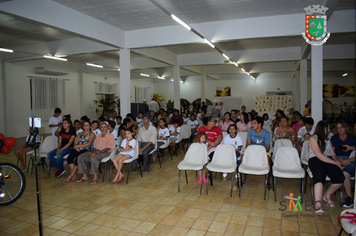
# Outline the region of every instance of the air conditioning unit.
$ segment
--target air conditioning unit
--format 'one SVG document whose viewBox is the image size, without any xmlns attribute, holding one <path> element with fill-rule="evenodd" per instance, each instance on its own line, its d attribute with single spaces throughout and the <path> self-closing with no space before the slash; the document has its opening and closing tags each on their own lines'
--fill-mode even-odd
<svg viewBox="0 0 356 236">
<path fill-rule="evenodd" d="M 62 75 L 66 75 L 70 72 L 68 71 L 60 70 L 47 68 L 43 67 L 37 67 L 36 66 L 35 71 L 37 74 L 52 75 L 58 76 Z"/>
</svg>

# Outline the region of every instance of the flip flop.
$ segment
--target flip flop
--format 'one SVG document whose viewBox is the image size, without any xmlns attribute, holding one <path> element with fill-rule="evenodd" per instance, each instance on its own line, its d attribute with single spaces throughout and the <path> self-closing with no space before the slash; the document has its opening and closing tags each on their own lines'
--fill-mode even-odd
<svg viewBox="0 0 356 236">
<path fill-rule="evenodd" d="M 80 183 L 87 181 L 89 180 L 87 179 L 80 179 L 75 182 Z"/>
<path fill-rule="evenodd" d="M 324 196 L 323 195 L 322 199 L 329 204 L 330 207 L 335 207 L 335 205 L 333 201 L 331 199 L 329 200 Z"/>
<path fill-rule="evenodd" d="M 93 185 L 97 184 L 98 182 L 98 180 L 92 180 L 90 184 Z"/>
<path fill-rule="evenodd" d="M 123 181 L 125 179 L 123 177 L 116 182 L 119 183 Z"/>
<path fill-rule="evenodd" d="M 113 179 L 112 183 L 117 183 L 118 181 L 118 179 Z"/>
</svg>

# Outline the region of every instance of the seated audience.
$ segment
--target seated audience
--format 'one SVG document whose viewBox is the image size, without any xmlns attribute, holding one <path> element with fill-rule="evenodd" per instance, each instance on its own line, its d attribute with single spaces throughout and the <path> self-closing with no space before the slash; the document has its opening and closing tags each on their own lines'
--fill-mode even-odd
<svg viewBox="0 0 356 236">
<path fill-rule="evenodd" d="M 94 120 L 91 125 L 91 129 L 92 131 L 96 136 L 101 133 L 100 129 L 98 127 L 98 121 Z"/>
<path fill-rule="evenodd" d="M 126 138 L 125 131 L 126 129 L 131 128 L 135 137 L 136 133 L 136 131 L 134 127 L 131 123 L 131 122 L 130 118 L 125 118 L 123 121 L 122 126 L 121 124 L 118 130 L 118 143 L 119 147 L 121 145 L 121 141 Z M 140 125 L 139 126 L 140 128 Z"/>
<path fill-rule="evenodd" d="M 167 123 L 165 119 L 163 118 L 162 117 L 159 121 L 157 129 L 157 152 L 153 155 L 152 162 L 153 165 L 156 164 L 156 160 L 157 156 L 162 156 L 161 149 L 158 148 L 163 145 L 168 141 L 170 134 L 169 130 L 167 127 Z"/>
<path fill-rule="evenodd" d="M 267 157 L 268 161 L 270 167 L 271 165 L 271 161 L 270 156 L 271 158 L 270 147 L 271 141 L 269 132 L 262 128 L 263 122 L 263 121 L 262 117 L 256 116 L 258 117 L 254 117 L 254 119 L 252 123 L 252 129 L 249 130 L 247 134 L 246 148 L 250 145 L 261 145 L 265 147 L 267 153 Z M 245 176 L 246 175 L 242 174 L 242 182 L 245 183 Z M 269 183 L 266 184 L 270 187 L 272 185 Z M 243 154 L 241 158 L 241 164 L 243 159 L 243 158 Z"/>
<path fill-rule="evenodd" d="M 179 114 L 179 109 L 178 111 L 177 109 L 173 111 L 173 115 L 171 119 L 170 120 L 169 124 L 173 124 L 174 119 L 175 120 L 178 120 L 179 122 L 179 126 L 183 125 L 183 121 L 184 122 L 182 118 Z"/>
<path fill-rule="evenodd" d="M 202 126 L 198 129 L 197 134 L 198 136 L 200 132 L 205 132 L 207 136 L 208 150 L 208 154 L 211 161 L 212 159 L 217 145 L 218 146 L 221 142 L 223 137 L 222 132 L 218 126 L 216 126 L 216 122 L 218 122 L 212 117 L 205 117 L 203 120 L 203 122 L 204 126 Z"/>
<path fill-rule="evenodd" d="M 288 126 L 288 118 L 286 117 L 282 117 L 279 122 L 280 124 L 278 128 L 276 129 L 275 134 L 275 138 L 276 140 L 281 139 L 289 139 L 292 143 L 294 145 L 296 135 L 294 129 Z"/>
<path fill-rule="evenodd" d="M 114 178 L 112 182 L 115 183 L 119 183 L 123 181 L 124 179 L 124 175 L 122 171 L 123 162 L 128 159 L 133 158 L 135 154 L 136 141 L 133 136 L 133 131 L 131 127 L 125 130 L 125 134 L 126 138 L 123 140 L 120 146 L 120 153 L 113 158 L 115 159 L 112 160 L 115 167 L 117 171 L 117 173 Z"/>
<path fill-rule="evenodd" d="M 189 121 L 188 119 L 188 124 L 190 127 L 191 131 L 191 135 L 189 139 L 188 144 L 191 144 L 193 141 L 195 135 L 197 131 L 199 125 L 199 121 L 196 119 L 196 115 L 193 113 L 190 117 Z"/>
<path fill-rule="evenodd" d="M 116 111 L 112 111 L 111 116 L 109 120 L 109 121 L 113 121 L 116 122 L 117 112 Z"/>
<path fill-rule="evenodd" d="M 291 108 L 290 107 L 289 112 L 287 116 L 290 120 L 291 119 L 294 117 L 294 110 L 295 109 Z"/>
<path fill-rule="evenodd" d="M 276 116 L 275 114 L 276 118 L 272 121 L 272 131 L 273 133 L 278 126 L 279 128 L 279 122 L 282 117 L 286 117 L 283 111 L 278 109 L 276 112 Z"/>
<path fill-rule="evenodd" d="M 70 153 L 73 149 L 73 145 L 75 137 L 76 137 L 76 133 L 71 120 L 67 119 L 63 121 L 62 127 L 59 133 L 58 146 L 58 148 L 51 151 L 47 154 L 47 156 L 50 161 L 57 170 L 55 176 L 58 177 L 62 176 L 65 172 L 64 165 L 63 167 L 64 161 L 64 156 L 65 156 Z"/>
<path fill-rule="evenodd" d="M 141 111 L 139 111 L 137 118 L 136 116 L 136 121 L 139 123 L 143 122 L 142 121 L 143 112 Z"/>
<path fill-rule="evenodd" d="M 197 99 L 193 105 L 193 109 L 195 109 L 198 114 L 199 111 L 201 106 L 200 105 L 199 101 Z"/>
<path fill-rule="evenodd" d="M 108 157 L 113 150 L 115 150 L 115 140 L 112 134 L 108 132 L 109 128 L 109 124 L 106 120 L 100 123 L 101 134 L 96 136 L 93 150 L 90 152 L 86 152 L 79 155 L 77 160 L 78 164 L 78 173 L 83 176 L 76 182 L 81 183 L 88 180 L 88 176 L 86 172 L 86 166 L 85 164 L 90 162 L 91 164 L 90 174 L 93 175 L 93 179 L 91 182 L 92 186 L 98 183 L 98 170 L 100 163 L 103 158 Z"/>
<path fill-rule="evenodd" d="M 206 114 L 207 110 L 207 106 L 204 101 L 203 103 L 202 101 L 201 110 L 202 112 L 203 110 Z"/>
<path fill-rule="evenodd" d="M 149 113 L 150 117 L 150 122 L 154 124 L 157 122 L 157 118 L 154 111 L 152 109 Z"/>
<path fill-rule="evenodd" d="M 116 123 L 115 121 L 110 120 L 108 121 L 109 125 L 109 133 L 110 133 L 114 136 L 115 142 L 115 147 L 119 147 L 120 143 L 119 145 L 119 139 L 118 130 L 115 129 Z"/>
<path fill-rule="evenodd" d="M 183 124 L 187 124 L 187 123 L 189 119 L 189 118 L 188 114 L 184 112 L 183 114 L 182 112 Z"/>
<path fill-rule="evenodd" d="M 240 115 L 240 119 L 241 121 L 237 123 L 238 132 L 248 132 L 250 130 L 251 126 L 251 122 L 249 122 L 248 114 L 244 112 L 243 111 Z"/>
<path fill-rule="evenodd" d="M 154 148 L 155 144 L 157 140 L 157 131 L 155 127 L 149 124 L 149 120 L 150 116 L 151 115 L 145 114 L 143 116 L 143 126 L 139 131 L 137 138 L 138 143 L 139 147 L 139 153 L 142 154 L 144 168 L 143 172 L 148 172 L 149 168 L 149 154 Z M 131 165 L 136 166 L 136 171 L 139 164 L 136 160 Z"/>
<path fill-rule="evenodd" d="M 76 119 L 74 122 L 74 126 L 76 133 L 77 136 L 78 134 L 83 132 L 83 129 L 80 127 L 82 126 L 80 121 Z"/>
<path fill-rule="evenodd" d="M 238 124 L 236 123 L 240 121 L 240 120 L 238 116 L 239 115 L 237 110 L 233 109 L 232 111 L 231 109 L 231 116 L 230 120 L 233 122 L 235 123 L 233 124 Z"/>
<path fill-rule="evenodd" d="M 26 163 L 26 153 L 30 151 L 34 150 L 38 148 L 41 142 L 41 137 L 38 133 L 38 129 L 36 127 L 35 129 L 37 134 L 35 140 L 34 133 L 34 129 L 33 131 L 31 127 L 29 130 L 29 135 L 27 135 L 26 139 L 25 144 L 24 146 L 19 148 L 14 151 L 15 156 L 18 158 L 21 164 L 21 169 L 24 173 L 25 172 L 27 168 Z"/>
<path fill-rule="evenodd" d="M 59 125 L 55 132 L 55 136 L 57 136 L 58 138 L 59 134 L 60 130 L 61 132 L 62 127 L 62 123 L 63 122 L 59 123 Z M 69 119 L 67 120 L 71 120 L 71 115 L 69 114 L 63 116 L 63 121 Z"/>
<path fill-rule="evenodd" d="M 305 104 L 305 108 L 303 112 L 303 116 L 310 116 L 310 105 L 309 104 Z"/>
<path fill-rule="evenodd" d="M 78 161 L 77 159 L 80 154 L 90 151 L 93 142 L 95 138 L 95 134 L 91 131 L 90 126 L 90 122 L 89 120 L 85 120 L 83 124 L 83 128 L 84 130 L 83 132 L 78 134 L 75 140 L 73 149 L 70 153 L 67 159 L 67 162 L 69 166 L 71 171 L 70 175 L 66 178 L 66 182 L 75 181 L 76 177 L 76 173 L 78 166 Z"/>
<path fill-rule="evenodd" d="M 240 152 L 242 148 L 243 145 L 241 137 L 237 134 L 237 126 L 234 124 L 229 125 L 227 132 L 229 134 L 225 136 L 224 139 L 223 143 L 225 144 L 229 144 L 233 145 L 236 153 L 236 161 L 239 166 L 239 163 L 237 159 L 240 157 Z"/>
<path fill-rule="evenodd" d="M 122 117 L 121 116 L 117 116 L 116 119 L 116 121 L 115 130 L 119 131 L 118 130 L 122 122 Z"/>
<path fill-rule="evenodd" d="M 263 125 L 267 124 L 271 126 L 272 126 L 272 123 L 270 119 L 269 120 L 269 115 L 266 113 L 263 114 L 263 118 L 264 122 Z"/>
<path fill-rule="evenodd" d="M 201 145 L 205 145 L 209 151 L 209 149 L 207 141 L 207 136 L 205 132 L 204 131 L 200 131 L 202 132 L 199 132 L 197 136 L 198 142 Z M 202 182 L 202 170 L 197 171 L 199 172 L 199 181 L 198 181 L 200 185 Z M 207 181 L 206 177 L 205 177 L 203 173 L 203 182 L 206 183 Z"/>
<path fill-rule="evenodd" d="M 179 122 L 178 120 L 174 120 L 173 122 L 173 126 L 172 126 L 169 128 L 170 136 L 169 138 L 170 146 L 172 146 L 173 154 L 176 154 L 175 148 L 176 148 L 175 142 L 179 140 L 180 135 L 181 131 L 181 128 L 179 126 Z"/>
<path fill-rule="evenodd" d="M 355 150 L 356 140 L 355 136 L 348 133 L 348 126 L 345 122 L 341 121 L 336 124 L 337 134 L 333 135 L 330 140 L 334 151 L 336 155 L 334 158 L 335 161 L 339 161 L 343 167 L 342 171 L 345 177 L 344 186 L 347 197 L 344 203 L 344 207 L 353 207 L 353 201 L 351 187 L 351 182 L 350 178 L 355 176 L 355 156 L 350 158 L 350 153 L 351 155 L 352 150 Z"/>
<path fill-rule="evenodd" d="M 306 133 L 310 133 L 308 134 L 313 135 L 315 130 L 314 124 L 314 120 L 313 119 L 308 117 L 309 118 L 305 118 L 305 126 L 299 129 L 297 136 L 297 140 L 296 147 L 299 152 L 301 152 L 304 140 L 304 136 Z"/>
<path fill-rule="evenodd" d="M 52 132 L 52 136 L 54 136 L 57 129 L 57 128 L 61 126 L 62 121 L 62 117 L 60 116 L 61 112 L 61 110 L 60 108 L 56 108 L 54 111 L 54 112 L 53 116 L 49 118 L 49 127 L 50 127 Z M 58 136 L 57 134 L 56 136 Z"/>
<path fill-rule="evenodd" d="M 218 127 L 222 130 L 220 131 L 224 131 L 226 132 L 228 128 L 231 124 L 234 124 L 234 122 L 230 120 L 231 116 L 229 112 L 225 112 L 223 120 L 220 121 L 218 126 L 220 126 Z"/>
<path fill-rule="evenodd" d="M 334 159 L 336 156 L 333 150 L 331 143 L 327 138 L 329 126 L 325 121 L 319 121 L 315 129 L 314 135 L 310 138 L 309 142 L 310 148 L 310 152 L 309 167 L 313 175 L 314 183 L 314 193 L 315 203 L 314 207 L 316 215 L 322 215 L 324 212 L 322 208 L 322 200 L 328 203 L 330 207 L 334 207 L 335 205 L 331 199 L 331 195 L 338 189 L 342 186 L 345 178 L 341 170 L 342 166 L 340 162 Z M 332 180 L 330 186 L 327 190 L 323 196 L 323 187 L 325 183 L 326 175 Z"/>
<path fill-rule="evenodd" d="M 208 110 L 208 112 L 206 114 L 207 117 L 212 117 L 219 122 L 220 120 L 220 112 L 223 106 L 223 103 L 221 102 L 217 102 L 216 101 L 215 106 L 214 106 Z"/>
</svg>

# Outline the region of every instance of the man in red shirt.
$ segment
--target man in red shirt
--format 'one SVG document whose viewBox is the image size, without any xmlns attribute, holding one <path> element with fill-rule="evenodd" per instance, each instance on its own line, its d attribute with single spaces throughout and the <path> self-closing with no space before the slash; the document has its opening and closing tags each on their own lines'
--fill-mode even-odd
<svg viewBox="0 0 356 236">
<path fill-rule="evenodd" d="M 176 118 L 179 122 L 179 126 L 182 126 L 184 122 L 183 119 L 179 114 L 179 109 L 178 111 L 177 109 L 173 111 L 173 115 L 171 119 L 170 120 L 169 124 L 173 124 L 173 122 Z"/>
</svg>

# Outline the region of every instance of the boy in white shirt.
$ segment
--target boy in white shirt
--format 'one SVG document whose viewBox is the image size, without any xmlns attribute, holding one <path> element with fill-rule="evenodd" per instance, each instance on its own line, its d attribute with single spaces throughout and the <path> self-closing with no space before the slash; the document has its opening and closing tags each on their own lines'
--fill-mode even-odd
<svg viewBox="0 0 356 236">
<path fill-rule="evenodd" d="M 189 140 L 189 144 L 191 144 L 192 143 L 198 127 L 199 126 L 199 122 L 196 118 L 196 115 L 194 114 L 193 113 L 190 117 L 190 118 L 187 123 L 190 126 L 191 130 L 191 135 Z"/>
<path fill-rule="evenodd" d="M 179 135 L 180 137 L 181 128 L 177 125 L 179 125 L 179 122 L 176 118 L 173 122 L 173 126 L 170 127 L 169 132 L 170 130 L 170 135 L 169 139 L 170 145 L 171 145 L 173 150 L 173 154 L 177 154 L 175 150 L 175 143 L 178 139 L 179 141 Z"/>
<path fill-rule="evenodd" d="M 113 135 L 115 139 L 115 147 L 118 147 L 119 145 L 118 131 L 115 129 L 116 123 L 115 121 L 110 120 L 109 123 L 109 133 L 113 134 Z"/>
<path fill-rule="evenodd" d="M 49 127 L 51 128 L 52 132 L 52 136 L 55 136 L 55 131 L 56 133 L 57 128 L 61 126 L 62 118 L 60 115 L 61 114 L 61 110 L 60 108 L 56 108 L 54 111 L 54 115 L 53 116 L 49 118 Z"/>
</svg>

